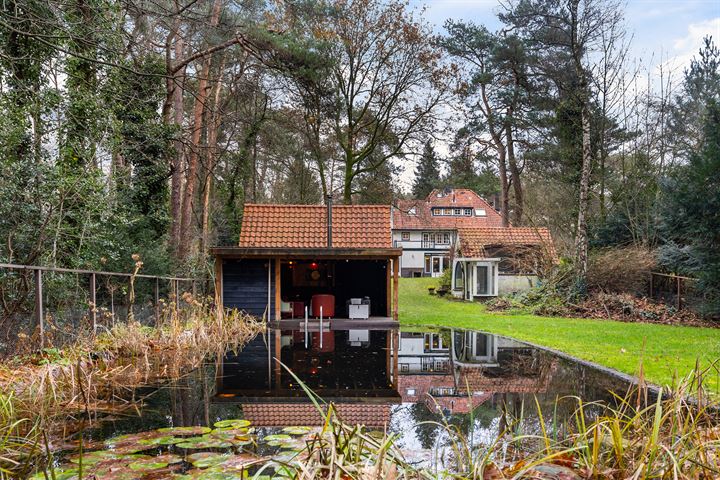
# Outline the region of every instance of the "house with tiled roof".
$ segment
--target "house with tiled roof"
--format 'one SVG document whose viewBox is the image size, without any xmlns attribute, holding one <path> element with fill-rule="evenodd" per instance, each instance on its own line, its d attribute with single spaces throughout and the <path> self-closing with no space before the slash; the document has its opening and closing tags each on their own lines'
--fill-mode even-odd
<svg viewBox="0 0 720 480">
<path fill-rule="evenodd" d="M 550 233 L 547 228 L 529 227 L 483 227 L 479 228 L 459 228 L 457 245 L 454 251 L 451 288 L 454 296 L 468 300 L 472 300 L 530 289 L 537 283 L 539 271 L 555 261 L 557 257 Z"/>
<path fill-rule="evenodd" d="M 274 322 L 307 318 L 315 321 L 345 319 L 397 322 L 397 309 L 400 248 L 393 246 L 391 234 L 391 207 L 374 205 L 334 205 L 329 201 L 327 205 L 283 205 L 245 204 L 238 246 L 213 248 L 210 252 L 215 256 L 216 290 L 223 307 L 241 310 Z"/>
<path fill-rule="evenodd" d="M 394 246 L 402 248 L 403 252 L 400 263 L 402 277 L 425 276 L 440 276 L 445 269 L 450 267 L 451 252 L 456 246 L 459 228 L 502 227 L 502 217 L 488 202 L 475 192 L 469 189 L 435 189 L 425 199 L 415 200 L 399 200 L 393 208 L 393 226 L 392 233 Z"/>
<path fill-rule="evenodd" d="M 401 276 L 440 276 L 447 268 L 453 268 L 452 292 L 455 296 L 469 300 L 527 289 L 536 283 L 539 262 L 556 256 L 549 230 L 543 228 L 503 226 L 502 216 L 488 202 L 471 189 L 446 189 L 432 191 L 425 200 L 401 200 L 393 207 L 393 246 L 403 248 L 400 264 Z"/>
</svg>

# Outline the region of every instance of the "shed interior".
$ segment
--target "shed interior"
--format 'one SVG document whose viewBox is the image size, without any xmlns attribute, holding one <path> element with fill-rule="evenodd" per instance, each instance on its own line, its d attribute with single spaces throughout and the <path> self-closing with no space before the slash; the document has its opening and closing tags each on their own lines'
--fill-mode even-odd
<svg viewBox="0 0 720 480">
<path fill-rule="evenodd" d="M 349 317 L 347 304 L 351 298 L 370 298 L 370 316 L 379 317 L 390 316 L 389 290 L 389 261 L 383 260 L 323 259 L 325 260 L 295 260 L 281 261 L 280 276 L 280 297 L 283 302 L 301 302 L 310 310 L 311 300 L 314 295 L 322 294 L 333 295 L 335 300 L 335 318 L 345 318 Z"/>
</svg>

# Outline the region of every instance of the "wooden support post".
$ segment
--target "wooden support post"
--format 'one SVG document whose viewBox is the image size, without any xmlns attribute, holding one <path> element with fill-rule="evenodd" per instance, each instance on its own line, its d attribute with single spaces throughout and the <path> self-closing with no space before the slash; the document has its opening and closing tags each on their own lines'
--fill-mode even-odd
<svg viewBox="0 0 720 480">
<path fill-rule="evenodd" d="M 281 346 L 282 348 L 281 339 L 281 329 L 275 329 L 274 349 L 274 353 L 275 359 L 274 358 L 275 382 L 275 388 L 278 389 L 281 387 L 281 375 L 282 373 L 280 361 L 281 359 Z"/>
<path fill-rule="evenodd" d="M 394 339 L 393 346 L 393 353 L 393 389 L 397 390 L 399 383 L 399 351 L 400 333 L 397 329 L 392 331 Z"/>
<path fill-rule="evenodd" d="M 216 308 L 216 313 L 218 320 L 222 319 L 224 312 L 223 300 L 222 293 L 223 285 L 222 280 L 223 270 L 222 259 L 218 257 L 215 258 L 214 273 L 215 276 L 214 281 L 214 296 Z"/>
<path fill-rule="evenodd" d="M 97 314 L 96 291 L 96 274 L 92 273 L 90 276 L 90 313 L 92 322 L 93 334 L 95 334 L 97 330 Z"/>
<path fill-rule="evenodd" d="M 281 263 L 280 259 L 274 259 L 275 267 L 275 279 L 274 277 L 275 285 L 275 320 L 279 322 L 281 318 Z"/>
<path fill-rule="evenodd" d="M 392 260 L 393 268 L 393 320 L 398 321 L 399 317 L 398 313 L 399 295 L 399 258 L 395 258 Z"/>
<path fill-rule="evenodd" d="M 175 300 L 176 308 L 179 312 L 180 306 L 180 297 L 179 284 L 179 280 L 175 279 L 174 282 Z"/>
<path fill-rule="evenodd" d="M 652 299 L 654 294 L 654 275 L 651 271 L 650 273 L 650 277 L 649 286 L 650 291 L 649 293 L 650 299 Z"/>
<path fill-rule="evenodd" d="M 155 319 L 155 325 L 158 326 L 160 318 L 159 285 L 159 277 L 155 277 L 154 294 Z"/>
<path fill-rule="evenodd" d="M 391 282 L 392 278 L 391 269 L 391 264 L 392 266 L 391 260 L 388 259 L 386 265 L 386 316 L 391 318 L 392 314 L 392 286 Z"/>
<path fill-rule="evenodd" d="M 392 386 L 393 380 L 392 362 L 393 352 L 393 333 L 392 329 L 387 331 L 386 346 L 386 372 L 387 380 Z"/>
<path fill-rule="evenodd" d="M 681 279 L 679 276 L 676 278 L 677 286 L 677 310 L 680 311 L 682 307 L 681 288 Z"/>
<path fill-rule="evenodd" d="M 45 334 L 44 323 L 43 302 L 42 298 L 43 296 L 42 271 L 38 269 L 34 271 L 35 285 L 35 306 L 37 321 L 39 327 L 41 348 L 45 348 Z"/>
</svg>

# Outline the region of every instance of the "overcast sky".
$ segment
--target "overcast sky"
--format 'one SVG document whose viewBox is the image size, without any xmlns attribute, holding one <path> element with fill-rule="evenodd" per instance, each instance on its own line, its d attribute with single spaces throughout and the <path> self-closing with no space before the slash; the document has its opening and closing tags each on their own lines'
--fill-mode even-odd
<svg viewBox="0 0 720 480">
<path fill-rule="evenodd" d="M 720 0 L 628 0 L 624 10 L 627 30 L 632 36 L 630 57 L 641 60 L 644 65 L 657 67 L 661 62 L 680 74 L 700 48 L 703 37 L 710 35 L 715 39 L 716 44 L 720 43 Z M 491 30 L 495 30 L 501 27 L 496 15 L 501 6 L 499 0 L 410 0 L 411 5 L 418 8 L 426 7 L 424 18 L 432 24 L 438 33 L 444 33 L 443 24 L 449 18 L 483 24 Z M 399 180 L 403 190 L 409 190 L 413 178 L 414 162 L 408 162 L 403 165 L 404 171 Z M 444 145 L 437 145 L 440 151 L 445 150 Z"/>
<path fill-rule="evenodd" d="M 628 30 L 634 36 L 632 50 L 635 57 L 648 59 L 654 54 L 656 59 L 662 54 L 663 58 L 675 58 L 685 64 L 698 49 L 703 36 L 710 34 L 718 41 L 720 37 L 720 0 L 628 0 L 625 10 L 625 18 Z M 499 27 L 496 15 L 500 5 L 498 0 L 411 0 L 413 5 L 427 8 L 425 18 L 441 33 L 444 21 L 449 18 L 468 20 L 485 25 L 493 31 Z"/>
</svg>

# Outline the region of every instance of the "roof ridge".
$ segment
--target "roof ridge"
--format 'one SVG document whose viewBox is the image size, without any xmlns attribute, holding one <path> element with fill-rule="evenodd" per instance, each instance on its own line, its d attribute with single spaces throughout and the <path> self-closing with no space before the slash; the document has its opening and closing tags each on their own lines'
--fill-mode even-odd
<svg viewBox="0 0 720 480">
<path fill-rule="evenodd" d="M 315 208 L 326 208 L 326 205 L 322 204 L 285 204 L 263 203 L 245 203 L 243 207 L 274 207 L 281 208 L 292 207 Z M 388 209 L 393 206 L 390 204 L 349 204 L 351 205 L 343 204 L 333 204 L 333 208 L 347 208 L 351 207 L 355 208 L 359 207 L 366 208 L 375 208 Z"/>
</svg>

